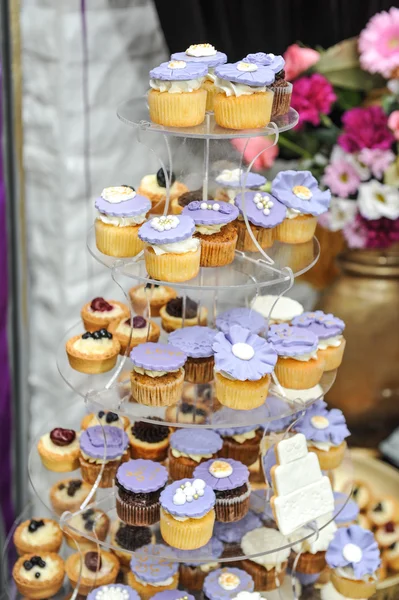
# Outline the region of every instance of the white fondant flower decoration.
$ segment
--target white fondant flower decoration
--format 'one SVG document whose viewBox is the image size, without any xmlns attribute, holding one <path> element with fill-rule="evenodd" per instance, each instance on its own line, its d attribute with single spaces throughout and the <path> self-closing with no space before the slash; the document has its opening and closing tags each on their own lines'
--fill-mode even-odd
<svg viewBox="0 0 399 600">
<path fill-rule="evenodd" d="M 151 227 L 157 231 L 161 232 L 169 230 L 174 229 L 179 225 L 180 221 L 178 217 L 174 215 L 167 215 L 169 216 L 154 217 L 151 221 Z"/>
</svg>

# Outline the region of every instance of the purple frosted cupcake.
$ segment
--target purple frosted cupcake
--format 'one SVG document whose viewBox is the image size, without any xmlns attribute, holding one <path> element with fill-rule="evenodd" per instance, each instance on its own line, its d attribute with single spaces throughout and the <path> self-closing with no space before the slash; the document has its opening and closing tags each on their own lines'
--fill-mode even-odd
<svg viewBox="0 0 399 600">
<path fill-rule="evenodd" d="M 101 473 L 101 479 L 99 483 L 99 487 L 111 487 L 117 470 L 121 462 L 128 460 L 129 439 L 125 431 L 116 427 L 108 426 L 94 426 L 88 428 L 80 434 L 80 463 L 82 478 L 84 481 L 93 485 Z"/>
<path fill-rule="evenodd" d="M 217 334 L 217 330 L 212 329 L 208 327 L 195 326 L 176 330 L 169 335 L 168 339 L 169 343 L 182 350 L 188 356 L 184 366 L 185 376 L 185 380 L 192 383 L 203 384 L 207 383 L 213 380 L 214 360 L 214 355 L 212 347 L 215 335 Z"/>
<path fill-rule="evenodd" d="M 243 251 L 259 252 L 258 248 L 254 243 L 247 229 L 244 219 L 242 215 L 246 214 L 252 232 L 259 245 L 263 248 L 268 248 L 272 246 L 274 241 L 274 230 L 278 224 L 284 220 L 286 212 L 285 206 L 268 193 L 259 191 L 257 192 L 248 191 L 243 195 L 239 192 L 234 201 L 239 210 L 240 214 L 237 221 L 238 235 L 237 249 Z"/>
<path fill-rule="evenodd" d="M 318 310 L 311 312 L 306 312 L 299 316 L 293 319 L 292 324 L 298 327 L 302 327 L 315 333 L 319 340 L 318 351 L 319 356 L 323 358 L 325 362 L 325 371 L 335 370 L 341 365 L 346 342 L 342 334 L 345 328 L 345 323 L 340 319 L 332 314 L 327 314 L 322 311 Z"/>
<path fill-rule="evenodd" d="M 252 465 L 259 459 L 260 445 L 262 437 L 262 430 L 261 425 L 240 425 L 243 421 L 242 412 L 225 407 L 213 414 L 212 424 L 225 423 L 233 424 L 237 422 L 237 425 L 228 427 L 222 427 L 215 430 L 222 436 L 223 442 L 223 446 L 219 454 L 220 457 L 238 460 L 248 467 Z M 251 411 L 247 411 L 246 416 L 250 417 L 252 423 L 256 422 L 254 416 L 259 410 L 259 418 L 258 423 L 263 423 L 265 412 L 262 405 L 259 409 L 254 409 Z"/>
<path fill-rule="evenodd" d="M 133 366 L 133 370 L 131 374 L 131 389 L 134 400 L 141 404 L 152 406 L 166 406 L 177 402 L 181 395 L 184 379 L 184 371 L 183 367 L 187 359 L 186 353 L 170 344 L 147 342 L 132 349 L 130 356 Z"/>
<path fill-rule="evenodd" d="M 164 488 L 168 479 L 168 473 L 166 468 L 159 463 L 148 460 L 140 459 L 130 460 L 119 467 L 116 474 L 115 483 L 117 488 L 116 501 L 116 508 L 118 516 L 124 523 L 137 526 L 147 526 L 152 525 L 158 522 L 160 517 L 160 504 L 159 499 L 161 492 Z"/>
<path fill-rule="evenodd" d="M 227 334 L 231 326 L 238 325 L 249 330 L 255 334 L 261 335 L 267 330 L 267 323 L 264 317 L 256 311 L 248 308 L 241 307 L 230 309 L 218 315 L 216 319 L 216 327 L 223 333 Z"/>
<path fill-rule="evenodd" d="M 215 267 L 228 265 L 234 260 L 237 237 L 236 226 L 232 223 L 238 218 L 238 211 L 236 207 L 227 202 L 209 200 L 207 201 L 194 201 L 184 208 L 182 214 L 190 217 L 194 220 L 196 229 L 196 236 L 201 242 L 201 266 L 208 267 Z"/>
<path fill-rule="evenodd" d="M 140 600 L 138 593 L 129 586 L 115 583 L 115 584 L 104 585 L 96 588 L 91 591 L 87 597 L 87 600 L 110 600 L 108 599 L 117 600 Z"/>
<path fill-rule="evenodd" d="M 138 592 L 141 600 L 149 600 L 157 593 L 168 590 L 176 590 L 178 583 L 178 563 L 164 557 L 170 555 L 170 550 L 162 544 L 148 544 L 134 552 L 130 562 L 130 570 L 126 576 L 128 585 Z"/>
<path fill-rule="evenodd" d="M 287 207 L 285 220 L 277 227 L 276 236 L 279 241 L 292 244 L 300 244 L 310 241 L 313 237 L 317 222 L 317 217 L 327 211 L 330 205 L 331 195 L 329 190 L 322 191 L 315 177 L 308 171 L 299 171 L 287 170 L 279 173 L 272 182 L 272 195 Z"/>
<path fill-rule="evenodd" d="M 247 62 L 263 65 L 268 67 L 274 71 L 275 75 L 275 80 L 270 86 L 270 88 L 274 93 L 272 112 L 272 117 L 282 115 L 287 113 L 290 107 L 290 103 L 292 94 L 292 84 L 287 82 L 285 79 L 285 73 L 284 69 L 285 63 L 283 56 L 271 53 L 257 52 L 259 53 L 248 54 L 243 60 Z"/>
<path fill-rule="evenodd" d="M 170 436 L 169 459 L 169 474 L 171 479 L 175 480 L 192 477 L 194 470 L 200 463 L 212 458 L 216 458 L 223 444 L 222 439 L 215 431 L 204 429 L 179 429 Z"/>
<path fill-rule="evenodd" d="M 194 550 L 200 548 L 209 542 L 212 536 L 215 519 L 215 494 L 210 486 L 201 479 L 183 479 L 175 482 L 165 488 L 160 497 L 161 505 L 161 515 L 160 528 L 163 539 L 171 546 L 180 550 Z"/>
<path fill-rule="evenodd" d="M 243 191 L 257 190 L 267 182 L 266 178 L 260 174 L 251 172 L 248 173 L 238 168 L 234 169 L 224 169 L 216 178 L 216 183 L 223 187 L 216 190 L 215 199 L 229 202 L 229 203 L 234 204 L 234 200 L 239 190 L 245 189 Z"/>
<path fill-rule="evenodd" d="M 302 390 L 312 388 L 318 384 L 324 372 L 324 360 L 318 356 L 317 350 L 318 344 L 318 339 L 316 335 L 310 331 L 297 327 L 292 327 L 286 324 L 272 325 L 269 329 L 267 339 L 278 354 L 278 359 L 275 369 L 275 374 L 281 386 L 291 389 Z"/>
<path fill-rule="evenodd" d="M 228 522 L 238 521 L 243 518 L 248 511 L 250 498 L 249 471 L 245 465 L 238 461 L 230 459 L 212 459 L 200 464 L 194 471 L 194 477 L 202 479 L 214 490 L 216 497 L 215 512 L 217 521 Z"/>
<path fill-rule="evenodd" d="M 133 188 L 129 186 L 106 187 L 94 203 L 97 210 L 97 217 L 95 223 L 96 246 L 104 254 L 116 257 L 131 257 L 135 256 L 144 249 L 144 245 L 138 236 L 140 225 L 146 220 L 146 216 L 151 208 L 151 203 L 148 198 L 137 194 Z"/>
<path fill-rule="evenodd" d="M 214 535 L 224 544 L 224 548 L 222 557 L 225 558 L 238 557 L 242 554 L 240 544 L 242 537 L 248 532 L 254 529 L 261 527 L 262 522 L 259 516 L 250 510 L 240 521 L 229 523 L 215 522 Z"/>
<path fill-rule="evenodd" d="M 180 562 L 179 569 L 179 584 L 182 588 L 194 591 L 202 591 L 205 578 L 208 573 L 220 567 L 218 560 L 221 556 L 223 552 L 223 543 L 215 537 L 212 537 L 210 541 L 204 546 L 196 550 L 176 550 L 175 553 Z"/>
<path fill-rule="evenodd" d="M 229 328 L 227 335 L 221 332 L 216 335 L 213 347 L 215 354 L 215 386 L 216 396 L 220 403 L 231 408 L 241 410 L 253 409 L 261 406 L 266 399 L 270 382 L 270 377 L 277 360 L 277 354 L 270 344 L 264 339 L 239 325 L 234 325 Z"/>
<path fill-rule="evenodd" d="M 211 573 L 205 578 L 203 591 L 205 600 L 231 600 L 236 597 L 238 593 L 243 591 L 250 592 L 254 591 L 254 582 L 250 575 L 244 571 L 240 569 L 232 567 L 224 567 L 224 568 L 216 570 Z"/>
</svg>

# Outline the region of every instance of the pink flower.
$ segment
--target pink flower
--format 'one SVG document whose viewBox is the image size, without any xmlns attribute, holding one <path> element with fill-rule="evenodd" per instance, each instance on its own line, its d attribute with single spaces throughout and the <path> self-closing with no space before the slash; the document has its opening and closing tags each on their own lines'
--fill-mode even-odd
<svg viewBox="0 0 399 600">
<path fill-rule="evenodd" d="M 392 163 L 395 159 L 395 154 L 390 150 L 385 150 L 377 148 L 372 149 L 368 148 L 363 148 L 358 155 L 358 159 L 361 163 L 369 168 L 374 177 L 381 179 L 383 176 L 386 170 Z"/>
<path fill-rule="evenodd" d="M 339 145 L 348 153 L 354 153 L 358 152 L 364 148 L 372 148 L 389 149 L 394 141 L 394 138 L 387 125 L 387 118 L 384 112 L 380 106 L 371 106 L 366 108 L 354 108 L 347 111 L 342 117 L 343 129 L 343 133 L 339 136 L 338 141 Z"/>
<path fill-rule="evenodd" d="M 296 78 L 319 61 L 320 55 L 318 52 L 312 49 L 300 47 L 298 44 L 292 44 L 287 49 L 283 56 L 285 60 L 285 73 L 286 79 L 290 81 Z"/>
<path fill-rule="evenodd" d="M 326 167 L 323 181 L 330 189 L 333 194 L 343 198 L 346 198 L 357 191 L 360 183 L 360 177 L 354 166 L 343 159 L 336 160 L 338 161 L 333 162 Z"/>
<path fill-rule="evenodd" d="M 392 7 L 389 11 L 385 11 L 378 13 L 372 17 L 360 35 L 358 45 L 359 49 L 361 66 L 366 70 L 372 73 L 379 73 L 388 79 L 393 71 L 399 67 L 399 8 Z"/>
<path fill-rule="evenodd" d="M 292 95 L 291 106 L 299 112 L 299 122 L 296 128 L 300 129 L 307 122 L 316 126 L 320 124 L 320 114 L 329 114 L 333 103 L 337 100 L 332 86 L 324 76 L 316 73 L 310 76 L 301 78 L 294 82 Z"/>
<path fill-rule="evenodd" d="M 271 168 L 279 152 L 278 145 L 270 146 L 270 142 L 267 138 L 261 137 L 249 138 L 248 145 L 246 139 L 242 138 L 233 139 L 232 142 L 236 149 L 244 153 L 244 161 L 249 164 L 255 156 L 262 152 L 255 161 L 253 165 L 254 170 L 262 170 Z"/>
<path fill-rule="evenodd" d="M 365 247 L 369 249 L 381 249 L 389 247 L 395 243 L 399 242 L 399 219 L 393 220 L 382 218 L 375 220 L 368 220 L 358 214 L 355 219 L 357 227 L 362 230 L 362 235 L 366 236 Z"/>
<path fill-rule="evenodd" d="M 389 115 L 388 120 L 388 127 L 390 128 L 394 135 L 395 139 L 399 141 L 399 110 L 395 110 Z"/>
<path fill-rule="evenodd" d="M 366 248 L 367 238 L 368 234 L 367 229 L 364 223 L 365 220 L 357 214 L 356 217 L 345 225 L 342 231 L 349 248 Z"/>
</svg>

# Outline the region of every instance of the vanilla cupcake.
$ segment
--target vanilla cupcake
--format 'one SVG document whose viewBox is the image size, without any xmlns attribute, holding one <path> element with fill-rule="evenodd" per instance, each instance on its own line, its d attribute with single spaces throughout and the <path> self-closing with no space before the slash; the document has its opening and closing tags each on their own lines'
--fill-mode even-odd
<svg viewBox="0 0 399 600">
<path fill-rule="evenodd" d="M 141 600 L 149 600 L 157 593 L 167 590 L 176 590 L 178 583 L 178 563 L 165 557 L 165 553 L 170 556 L 170 549 L 166 548 L 163 544 L 149 544 L 134 551 L 130 563 L 130 570 L 127 575 L 127 582 L 132 588 L 138 592 Z"/>
<path fill-rule="evenodd" d="M 207 91 L 201 87 L 208 70 L 207 66 L 202 63 L 187 62 L 183 60 L 172 60 L 164 63 L 150 71 L 150 90 L 148 94 L 149 111 L 151 120 L 157 124 L 169 127 L 192 127 L 200 124 L 204 121 L 207 97 Z"/>
<path fill-rule="evenodd" d="M 96 297 L 90 302 L 84 305 L 81 311 L 81 317 L 86 331 L 93 332 L 102 328 L 106 328 L 115 320 L 129 317 L 130 313 L 128 306 L 116 300 L 106 300 L 102 297 Z"/>
<path fill-rule="evenodd" d="M 215 199 L 225 201 L 233 204 L 236 196 L 244 187 L 244 192 L 252 190 L 257 190 L 267 182 L 266 178 L 258 173 L 244 171 L 238 168 L 233 169 L 225 169 L 217 175 L 215 181 L 220 187 L 216 189 L 215 195 Z"/>
<path fill-rule="evenodd" d="M 207 91 L 206 111 L 213 111 L 214 96 L 218 91 L 214 84 L 216 77 L 214 71 L 216 66 L 223 64 L 227 62 L 227 56 L 222 52 L 217 51 L 214 46 L 208 43 L 190 45 L 185 52 L 178 52 L 171 55 L 171 59 L 173 60 L 204 64 L 209 68 L 201 87 Z"/>
<path fill-rule="evenodd" d="M 167 183 L 163 167 L 157 171 L 159 172 L 146 175 L 142 178 L 137 192 L 148 198 L 151 202 L 151 214 L 161 214 L 164 212 L 167 195 Z M 168 212 L 172 212 L 175 214 L 173 207 L 179 198 L 188 191 L 187 186 L 181 182 L 177 180 L 173 171 L 166 171 L 169 184 L 169 199 L 170 203 Z"/>
<path fill-rule="evenodd" d="M 340 319 L 332 314 L 325 314 L 323 311 L 317 310 L 310 312 L 306 312 L 292 320 L 292 325 L 306 329 L 313 332 L 318 338 L 318 355 L 325 360 L 325 371 L 329 371 L 337 369 L 340 365 L 342 361 L 346 343 L 346 341 L 342 335 L 345 328 L 345 323 Z"/>
<path fill-rule="evenodd" d="M 214 112 L 216 124 L 228 129 L 254 129 L 267 126 L 270 121 L 273 101 L 273 92 L 267 87 L 274 82 L 275 74 L 270 68 L 246 62 L 240 62 L 221 65 L 215 68 L 216 79 L 215 84 L 219 91 L 214 98 Z"/>
<path fill-rule="evenodd" d="M 133 287 L 129 291 L 129 296 L 134 310 L 137 314 L 142 316 L 144 315 L 153 318 L 160 316 L 160 309 L 168 303 L 172 299 L 176 297 L 177 293 L 173 288 L 157 284 L 148 283 L 146 284 Z"/>
<path fill-rule="evenodd" d="M 248 62 L 266 66 L 275 72 L 275 81 L 271 84 L 270 88 L 274 93 L 272 111 L 272 117 L 283 115 L 289 111 L 293 85 L 286 81 L 284 69 L 285 63 L 283 56 L 270 53 L 259 52 L 255 53 L 249 54 L 242 60 Z"/>
<path fill-rule="evenodd" d="M 66 350 L 70 366 L 74 369 L 80 372 L 90 374 L 98 374 L 107 372 L 115 366 L 120 349 L 120 344 L 107 329 L 103 328 L 93 332 L 86 332 L 81 335 L 77 335 L 68 340 L 66 344 Z"/>
<path fill-rule="evenodd" d="M 195 277 L 199 273 L 201 252 L 200 241 L 193 237 L 195 226 L 194 222 L 190 217 L 183 215 L 171 215 L 167 216 L 155 217 L 143 225 L 139 231 L 139 238 L 146 243 L 145 254 L 145 262 L 149 277 L 160 281 L 181 282 L 187 281 Z"/>
<path fill-rule="evenodd" d="M 274 234 L 276 226 L 284 220 L 286 212 L 285 206 L 268 193 L 259 191 L 257 192 L 249 191 L 244 194 L 238 193 L 234 201 L 239 210 L 239 215 L 236 223 L 238 232 L 237 250 L 243 251 L 258 252 L 259 250 L 255 244 L 247 228 L 243 215 L 246 214 L 250 229 L 256 241 L 262 249 L 268 248 L 272 246 L 274 241 Z"/>
<path fill-rule="evenodd" d="M 269 325 L 283 323 L 290 324 L 294 318 L 300 316 L 304 311 L 302 304 L 295 300 L 286 296 L 268 295 L 257 296 L 252 304 L 252 308 L 268 320 Z"/>
<path fill-rule="evenodd" d="M 139 226 L 146 220 L 146 216 L 152 206 L 147 197 L 138 195 L 130 186 L 106 187 L 94 203 L 98 212 L 95 224 L 96 246 L 104 254 L 116 257 L 134 257 L 145 247 L 138 237 Z"/>
<path fill-rule="evenodd" d="M 158 341 L 160 334 L 160 328 L 157 323 L 151 320 L 148 320 L 141 316 L 136 316 L 132 318 L 124 318 L 113 322 L 109 325 L 108 330 L 119 342 L 121 347 L 120 354 L 124 355 L 138 345 L 147 341 L 154 342 Z"/>
</svg>

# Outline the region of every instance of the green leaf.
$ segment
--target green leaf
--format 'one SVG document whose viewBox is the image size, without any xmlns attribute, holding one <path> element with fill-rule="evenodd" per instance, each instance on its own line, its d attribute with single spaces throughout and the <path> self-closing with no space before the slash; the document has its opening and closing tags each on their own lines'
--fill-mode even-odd
<svg viewBox="0 0 399 600">
<path fill-rule="evenodd" d="M 357 46 L 357 38 L 350 38 L 339 43 L 329 48 L 321 54 L 321 57 L 316 65 L 318 73 L 319 72 L 326 75 L 331 72 L 338 71 L 345 69 L 351 69 L 355 67 L 359 67 L 359 56 Z"/>
<path fill-rule="evenodd" d="M 342 110 L 347 110 L 361 105 L 363 99 L 363 95 L 359 90 L 344 89 L 338 87 L 334 90 L 337 96 L 337 103 Z"/>
<path fill-rule="evenodd" d="M 324 74 L 332 85 L 347 89 L 364 91 L 368 91 L 376 87 L 379 79 L 372 75 L 362 70 L 358 67 L 354 67 L 352 68 L 337 70 L 331 70 Z"/>
</svg>

